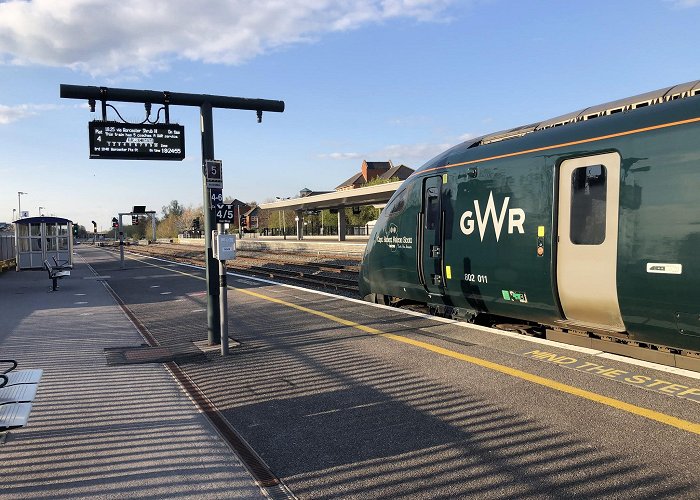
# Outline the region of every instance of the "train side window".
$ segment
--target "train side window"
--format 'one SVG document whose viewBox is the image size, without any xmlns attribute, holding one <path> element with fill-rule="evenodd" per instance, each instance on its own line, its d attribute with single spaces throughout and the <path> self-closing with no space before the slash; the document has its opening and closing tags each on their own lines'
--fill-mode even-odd
<svg viewBox="0 0 700 500">
<path fill-rule="evenodd" d="M 391 217 L 396 215 L 400 213 L 404 210 L 406 203 L 406 198 L 407 190 L 403 188 L 391 202 L 387 208 L 388 210 L 388 216 Z"/>
<path fill-rule="evenodd" d="M 438 226 L 440 219 L 440 191 L 438 187 L 428 187 L 426 194 L 426 229 L 431 230 L 435 230 Z"/>
<path fill-rule="evenodd" d="M 570 235 L 571 243 L 579 245 L 598 245 L 604 243 L 606 230 L 606 216 L 607 172 L 604 165 L 593 165 L 577 168 L 572 173 Z"/>
</svg>

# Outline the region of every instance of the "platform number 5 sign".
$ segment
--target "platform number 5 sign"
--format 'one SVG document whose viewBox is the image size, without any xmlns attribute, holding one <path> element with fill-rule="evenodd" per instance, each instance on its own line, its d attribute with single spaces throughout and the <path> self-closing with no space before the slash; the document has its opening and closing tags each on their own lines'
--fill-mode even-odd
<svg viewBox="0 0 700 500">
<path fill-rule="evenodd" d="M 222 162 L 218 160 L 205 160 L 205 167 L 206 187 L 210 189 L 214 188 L 223 189 L 222 172 Z"/>
</svg>

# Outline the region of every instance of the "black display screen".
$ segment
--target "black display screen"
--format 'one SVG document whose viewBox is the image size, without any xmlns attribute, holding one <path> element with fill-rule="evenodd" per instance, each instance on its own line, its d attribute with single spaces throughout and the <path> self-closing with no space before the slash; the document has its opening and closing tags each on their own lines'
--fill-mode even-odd
<svg viewBox="0 0 700 500">
<path fill-rule="evenodd" d="M 176 124 L 133 124 L 105 121 L 93 121 L 89 123 L 90 158 L 96 159 L 149 160 L 175 160 L 180 161 L 185 158 L 184 126 Z"/>
</svg>

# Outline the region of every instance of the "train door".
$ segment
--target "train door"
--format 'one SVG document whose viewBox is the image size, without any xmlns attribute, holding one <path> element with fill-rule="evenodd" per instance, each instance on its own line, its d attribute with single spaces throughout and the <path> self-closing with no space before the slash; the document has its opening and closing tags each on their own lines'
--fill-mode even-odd
<svg viewBox="0 0 700 500">
<path fill-rule="evenodd" d="M 421 219 L 419 228 L 421 232 L 421 239 L 419 266 L 419 274 L 427 291 L 432 294 L 444 294 L 444 281 L 442 269 L 443 255 L 443 228 L 442 189 L 443 179 L 441 175 L 424 179 Z"/>
<path fill-rule="evenodd" d="M 619 194 L 620 184 L 620 157 L 616 152 L 568 160 L 562 162 L 559 171 L 558 234 L 557 257 L 557 289 L 567 324 L 613 331 L 624 331 L 625 327 L 621 317 L 617 294 L 616 266 L 617 260 Z"/>
</svg>

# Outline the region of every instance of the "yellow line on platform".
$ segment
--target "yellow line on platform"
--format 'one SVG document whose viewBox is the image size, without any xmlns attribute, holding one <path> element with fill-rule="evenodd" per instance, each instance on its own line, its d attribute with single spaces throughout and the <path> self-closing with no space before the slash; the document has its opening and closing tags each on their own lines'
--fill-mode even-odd
<svg viewBox="0 0 700 500">
<path fill-rule="evenodd" d="M 553 389 L 606 405 L 668 425 L 700 435 L 700 424 L 684 420 L 665 414 L 634 405 L 536 375 L 479 358 L 447 349 L 425 342 L 393 334 L 383 332 L 374 328 L 295 304 L 280 299 L 243 289 L 235 289 L 239 292 L 322 317 L 343 325 L 352 327 L 362 331 L 431 351 L 438 354 L 474 364 L 495 371 Z"/>
<path fill-rule="evenodd" d="M 441 355 L 473 364 L 507 375 L 575 396 L 605 405 L 667 425 L 699 435 L 700 435 L 700 424 L 681 419 L 659 412 L 628 403 L 540 376 L 486 360 L 447 349 L 425 342 L 389 333 L 326 313 L 252 291 L 229 286 L 233 290 L 258 298 L 321 317 L 342 325 L 354 328 L 364 332 L 407 344 L 436 353 Z M 200 279 L 204 278 L 153 264 L 147 263 L 149 265 Z"/>
</svg>

